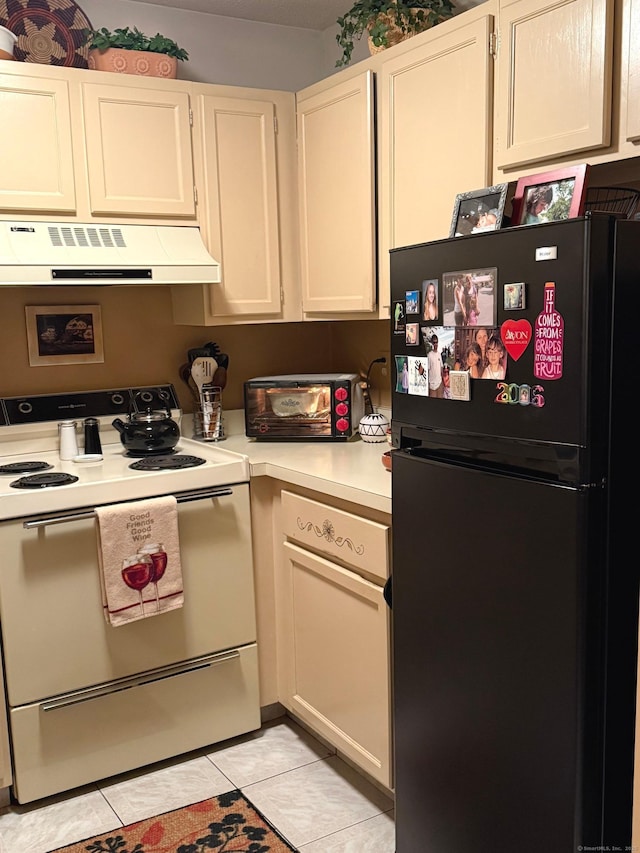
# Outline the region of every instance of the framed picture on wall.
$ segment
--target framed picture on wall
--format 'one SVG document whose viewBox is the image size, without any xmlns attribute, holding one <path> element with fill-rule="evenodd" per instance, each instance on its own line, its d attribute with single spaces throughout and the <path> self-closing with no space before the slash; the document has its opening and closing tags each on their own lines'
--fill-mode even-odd
<svg viewBox="0 0 640 853">
<path fill-rule="evenodd" d="M 29 362 L 30 366 L 42 366 L 99 363 L 104 362 L 103 342 L 100 305 L 55 305 L 53 306 L 25 306 Z"/>
</svg>

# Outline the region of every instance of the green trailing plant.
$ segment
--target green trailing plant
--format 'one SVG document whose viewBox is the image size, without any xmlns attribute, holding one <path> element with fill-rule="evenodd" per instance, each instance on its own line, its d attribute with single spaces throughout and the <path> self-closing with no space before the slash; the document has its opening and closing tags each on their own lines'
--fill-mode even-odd
<svg viewBox="0 0 640 853">
<path fill-rule="evenodd" d="M 174 41 L 159 34 L 152 37 L 148 37 L 135 27 L 131 29 L 128 27 L 115 29 L 111 31 L 104 27 L 98 30 L 86 30 L 87 39 L 90 40 L 89 48 L 103 51 L 109 48 L 120 48 L 128 50 L 144 51 L 165 54 L 181 61 L 189 60 L 188 53 Z"/>
<path fill-rule="evenodd" d="M 336 20 L 341 30 L 335 37 L 343 52 L 342 56 L 336 63 L 336 67 L 347 66 L 351 60 L 355 40 L 359 40 L 366 33 L 371 39 L 374 46 L 385 48 L 389 46 L 389 36 L 397 28 L 406 36 L 417 34 L 453 16 L 454 5 L 452 0 L 411 0 L 407 2 L 400 0 L 356 0 L 350 10 Z"/>
</svg>

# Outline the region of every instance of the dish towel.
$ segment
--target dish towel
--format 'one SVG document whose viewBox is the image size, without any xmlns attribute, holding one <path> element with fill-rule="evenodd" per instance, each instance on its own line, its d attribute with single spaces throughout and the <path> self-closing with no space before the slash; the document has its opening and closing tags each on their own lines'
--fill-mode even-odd
<svg viewBox="0 0 640 853">
<path fill-rule="evenodd" d="M 177 502 L 174 496 L 109 505 L 96 508 L 98 557 L 104 616 L 110 625 L 117 626 L 179 608 L 184 604 L 182 571 L 179 544 Z"/>
</svg>

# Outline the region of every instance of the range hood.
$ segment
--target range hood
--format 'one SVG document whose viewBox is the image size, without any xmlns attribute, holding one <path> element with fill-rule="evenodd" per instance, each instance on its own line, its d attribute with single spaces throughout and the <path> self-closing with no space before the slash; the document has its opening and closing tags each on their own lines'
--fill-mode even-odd
<svg viewBox="0 0 640 853">
<path fill-rule="evenodd" d="M 0 226 L 0 286 L 53 285 L 120 285 L 212 283 L 220 282 L 220 265 L 207 252 L 197 226 L 87 224 L 70 222 L 1 221 Z"/>
</svg>

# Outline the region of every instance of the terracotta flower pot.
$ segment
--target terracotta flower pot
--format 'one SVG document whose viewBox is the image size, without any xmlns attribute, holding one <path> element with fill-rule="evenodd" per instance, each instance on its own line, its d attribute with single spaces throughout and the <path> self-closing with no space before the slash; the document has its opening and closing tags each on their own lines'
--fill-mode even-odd
<svg viewBox="0 0 640 853">
<path fill-rule="evenodd" d="M 88 65 L 89 69 L 154 77 L 177 78 L 177 59 L 168 55 L 149 51 L 128 50 L 121 48 L 109 48 L 103 51 L 95 49 L 89 50 Z"/>
</svg>

